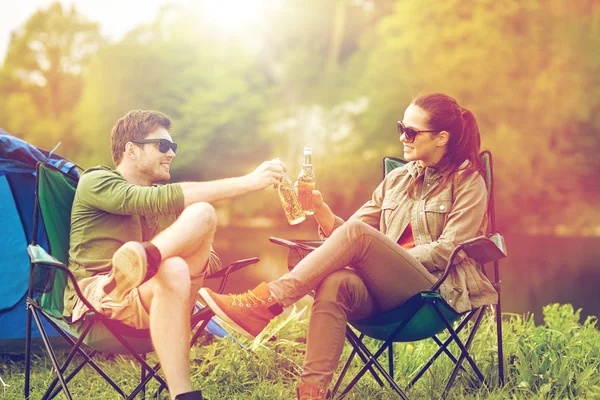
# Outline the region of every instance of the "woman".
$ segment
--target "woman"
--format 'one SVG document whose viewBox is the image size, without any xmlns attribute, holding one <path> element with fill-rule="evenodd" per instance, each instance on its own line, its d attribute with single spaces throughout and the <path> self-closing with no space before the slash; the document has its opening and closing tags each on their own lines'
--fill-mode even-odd
<svg viewBox="0 0 600 400">
<path fill-rule="evenodd" d="M 327 240 L 320 247 L 305 257 L 291 272 L 268 284 L 264 283 L 243 295 L 219 295 L 205 288 L 201 289 L 200 294 L 216 314 L 251 337 L 259 334 L 273 317 L 315 288 L 316 293 L 308 329 L 307 352 L 300 384 L 297 390 L 298 398 L 324 399 L 343 350 L 346 322 L 363 318 L 399 306 L 418 292 L 429 289 L 441 275 L 454 248 L 460 242 L 484 234 L 486 225 L 487 193 L 479 157 L 480 135 L 474 115 L 448 95 L 436 93 L 420 97 L 410 104 L 398 124 L 398 130 L 408 164 L 389 173 L 367 202 L 346 222 L 333 214 L 318 191 L 314 191 L 315 217 L 319 224 L 319 234 Z M 440 288 L 440 294 L 457 312 L 497 302 L 497 294 L 487 278 L 476 269 L 474 261 L 463 255 L 457 258 L 455 270 Z"/>
</svg>

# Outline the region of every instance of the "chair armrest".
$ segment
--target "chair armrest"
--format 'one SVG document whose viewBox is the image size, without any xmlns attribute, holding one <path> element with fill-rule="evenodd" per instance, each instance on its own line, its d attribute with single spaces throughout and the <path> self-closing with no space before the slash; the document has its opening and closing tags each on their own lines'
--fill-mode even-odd
<svg viewBox="0 0 600 400">
<path fill-rule="evenodd" d="M 495 233 L 489 237 L 481 236 L 461 242 L 452 252 L 444 272 L 437 282 L 431 288 L 432 291 L 437 291 L 441 285 L 445 280 L 454 266 L 454 260 L 460 251 L 464 251 L 469 256 L 482 265 L 491 262 L 497 261 L 507 255 L 504 239 L 500 233 Z"/>
<path fill-rule="evenodd" d="M 269 241 L 275 244 L 281 245 L 290 249 L 297 250 L 313 251 L 321 245 L 324 241 L 316 240 L 290 240 L 274 237 L 269 237 Z"/>
<path fill-rule="evenodd" d="M 226 267 L 208 276 L 207 279 L 211 279 L 222 278 L 219 289 L 218 288 L 218 293 L 222 293 L 230 273 L 237 271 L 249 265 L 254 264 L 261 260 L 257 257 L 251 257 L 253 258 L 244 259 L 236 261 L 230 264 Z"/>
<path fill-rule="evenodd" d="M 27 251 L 30 257 L 31 266 L 30 277 L 30 288 L 33 283 L 35 268 L 41 265 L 63 271 L 67 276 L 67 277 L 72 283 L 77 296 L 81 299 L 88 309 L 98 314 L 99 313 L 89 302 L 85 297 L 82 292 L 75 277 L 65 264 L 61 262 L 46 252 L 47 251 L 38 245 L 28 245 Z M 29 295 L 31 295 L 30 291 Z"/>
<path fill-rule="evenodd" d="M 506 247 L 503 236 L 498 233 L 490 236 L 489 238 L 485 236 L 480 236 L 473 239 L 462 242 L 459 246 L 462 246 L 462 250 L 470 257 L 482 265 L 487 263 L 496 261 L 507 256 Z"/>
<path fill-rule="evenodd" d="M 51 266 L 67 268 L 65 264 L 61 262 L 54 257 L 47 253 L 45 249 L 44 249 L 38 245 L 28 245 L 27 249 L 30 259 L 31 264 L 40 264 L 42 263 L 46 265 L 51 265 Z"/>
</svg>

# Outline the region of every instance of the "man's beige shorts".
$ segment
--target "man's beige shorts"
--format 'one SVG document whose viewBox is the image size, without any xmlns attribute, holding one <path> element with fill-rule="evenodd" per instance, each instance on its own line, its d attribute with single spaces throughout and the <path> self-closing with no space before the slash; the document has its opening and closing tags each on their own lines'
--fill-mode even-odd
<svg viewBox="0 0 600 400">
<path fill-rule="evenodd" d="M 135 288 L 125 296 L 121 302 L 117 302 L 104 292 L 104 287 L 108 281 L 108 275 L 98 275 L 83 279 L 78 284 L 84 296 L 91 304 L 97 310 L 109 318 L 138 329 L 149 329 L 149 316 L 148 312 L 143 305 L 140 298 L 138 289 Z M 80 299 L 77 300 L 72 313 L 72 321 L 76 321 L 82 317 L 88 309 Z M 195 305 L 195 302 L 199 296 L 198 291 L 203 286 L 205 274 L 192 278 L 192 292 L 197 294 L 197 298 L 193 299 Z"/>
</svg>

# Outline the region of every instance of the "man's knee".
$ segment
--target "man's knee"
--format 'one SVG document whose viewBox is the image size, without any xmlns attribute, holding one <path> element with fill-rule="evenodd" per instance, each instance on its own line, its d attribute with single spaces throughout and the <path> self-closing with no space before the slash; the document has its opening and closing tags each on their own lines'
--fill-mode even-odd
<svg viewBox="0 0 600 400">
<path fill-rule="evenodd" d="M 188 296 L 191 288 L 190 273 L 188 265 L 185 260 L 179 257 L 171 257 L 162 261 L 156 276 L 159 284 L 156 290 L 163 292 L 165 291 L 177 293 Z"/>
<path fill-rule="evenodd" d="M 215 229 L 217 224 L 217 220 L 216 213 L 214 208 L 211 204 L 204 202 L 201 202 L 192 204 L 185 208 L 183 212 L 181 217 L 185 218 L 185 222 L 196 223 L 204 229 L 208 228 Z"/>
</svg>

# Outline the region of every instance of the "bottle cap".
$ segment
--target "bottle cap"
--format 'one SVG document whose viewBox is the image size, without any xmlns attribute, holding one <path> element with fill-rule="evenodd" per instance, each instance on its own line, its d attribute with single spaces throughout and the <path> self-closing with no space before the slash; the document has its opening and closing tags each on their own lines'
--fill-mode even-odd
<svg viewBox="0 0 600 400">
<path fill-rule="evenodd" d="M 312 148 L 308 147 L 304 147 L 304 154 L 312 154 Z"/>
</svg>

